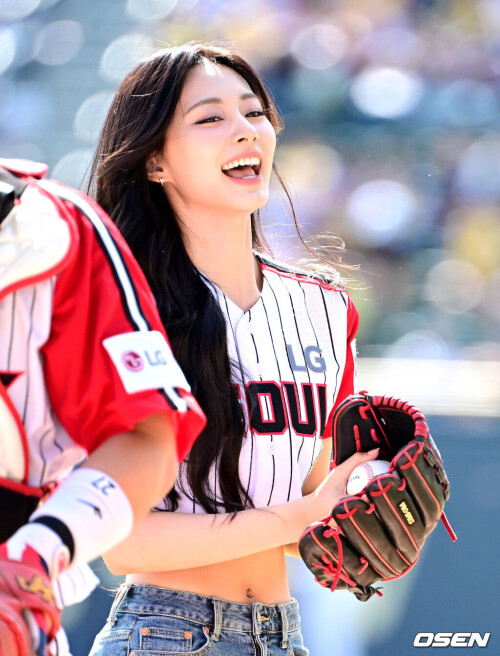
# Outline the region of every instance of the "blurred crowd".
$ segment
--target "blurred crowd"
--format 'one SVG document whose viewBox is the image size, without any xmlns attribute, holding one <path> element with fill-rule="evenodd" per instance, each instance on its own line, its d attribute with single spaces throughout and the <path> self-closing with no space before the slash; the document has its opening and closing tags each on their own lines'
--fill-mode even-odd
<svg viewBox="0 0 500 656">
<path fill-rule="evenodd" d="M 352 293 L 361 313 L 360 348 L 361 356 L 500 361 L 500 4 L 499 0 L 173 0 L 109 0 L 105 2 L 68 0 L 0 0 L 0 154 L 7 157 L 26 157 L 48 162 L 52 176 L 81 187 L 101 122 L 117 85 L 138 58 L 161 46 L 192 40 L 216 40 L 228 42 L 258 68 L 277 102 L 285 122 L 277 157 L 279 169 L 289 184 L 303 235 L 324 250 L 315 237 L 320 232 L 339 236 L 346 244 L 343 262 L 361 268 L 347 273 L 354 278 Z M 266 214 L 270 241 L 278 258 L 303 255 L 292 235 L 290 211 L 278 195 L 272 199 Z"/>
</svg>

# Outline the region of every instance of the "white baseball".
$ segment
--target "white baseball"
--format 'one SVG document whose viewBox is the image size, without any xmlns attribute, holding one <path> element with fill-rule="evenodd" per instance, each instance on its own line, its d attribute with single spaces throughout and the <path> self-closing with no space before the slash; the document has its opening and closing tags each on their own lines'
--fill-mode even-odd
<svg viewBox="0 0 500 656">
<path fill-rule="evenodd" d="M 356 467 L 352 472 L 347 483 L 346 490 L 348 495 L 355 495 L 361 492 L 365 487 L 374 477 L 388 472 L 390 467 L 390 462 L 383 460 L 373 460 L 364 463 Z"/>
</svg>

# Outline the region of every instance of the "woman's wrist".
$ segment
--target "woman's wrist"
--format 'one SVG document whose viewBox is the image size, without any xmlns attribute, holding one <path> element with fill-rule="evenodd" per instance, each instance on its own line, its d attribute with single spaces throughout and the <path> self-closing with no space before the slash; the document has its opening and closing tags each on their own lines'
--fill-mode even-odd
<svg viewBox="0 0 500 656">
<path fill-rule="evenodd" d="M 297 521 L 299 528 L 299 537 L 306 528 L 315 522 L 323 518 L 328 512 L 321 513 L 323 509 L 317 494 L 315 491 L 302 497 L 298 502 L 301 506 L 298 508 Z"/>
</svg>

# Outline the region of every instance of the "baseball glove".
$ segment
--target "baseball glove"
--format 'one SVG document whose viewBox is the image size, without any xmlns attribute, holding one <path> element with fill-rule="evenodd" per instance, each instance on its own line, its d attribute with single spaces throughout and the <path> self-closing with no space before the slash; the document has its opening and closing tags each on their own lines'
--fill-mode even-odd
<svg viewBox="0 0 500 656">
<path fill-rule="evenodd" d="M 356 452 L 365 452 L 379 447 L 379 458 L 391 462 L 390 472 L 374 477 L 359 494 L 342 498 L 333 509 L 330 516 L 306 529 L 299 542 L 301 556 L 320 584 L 331 589 L 349 589 L 360 601 L 366 601 L 376 593 L 381 596 L 380 590 L 373 587 L 374 583 L 399 578 L 408 572 L 416 563 L 425 540 L 442 518 L 452 540 L 456 538 L 443 513 L 444 506 L 449 497 L 449 484 L 439 452 L 432 439 L 424 416 L 418 409 L 406 402 L 388 396 L 370 396 L 365 392 L 347 398 L 337 409 L 333 418 L 333 466 L 338 465 Z"/>
<path fill-rule="evenodd" d="M 36 630 L 38 647 L 36 653 L 47 653 L 44 646 L 54 639 L 60 625 L 60 611 L 57 607 L 52 585 L 39 561 L 37 553 L 33 563 L 0 558 L 0 656 L 28 656 L 34 653 L 33 644 L 33 631 Z M 31 621 L 31 632 L 28 626 L 26 613 L 30 613 Z"/>
</svg>

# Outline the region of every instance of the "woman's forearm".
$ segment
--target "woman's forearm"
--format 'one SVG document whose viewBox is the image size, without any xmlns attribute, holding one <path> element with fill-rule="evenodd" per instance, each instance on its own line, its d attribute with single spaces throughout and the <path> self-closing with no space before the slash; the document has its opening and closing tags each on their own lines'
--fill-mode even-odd
<svg viewBox="0 0 500 656">
<path fill-rule="evenodd" d="M 311 497 L 304 497 L 295 501 L 261 509 L 251 509 L 239 512 L 233 518 L 228 514 L 192 514 L 161 512 L 152 512 L 136 526 L 129 537 L 103 557 L 108 567 L 114 574 L 141 573 L 186 569 L 214 564 L 253 554 L 297 541 L 305 527 L 314 520 L 314 504 Z"/>
<path fill-rule="evenodd" d="M 206 566 L 238 558 L 297 542 L 305 527 L 327 515 L 340 497 L 344 496 L 347 478 L 356 465 L 375 457 L 375 451 L 368 454 L 355 454 L 331 472 L 315 491 L 296 500 L 260 509 L 251 509 L 238 512 L 233 518 L 230 514 L 190 514 L 158 511 L 151 513 L 136 525 L 128 538 L 104 555 L 105 562 L 112 573 L 119 574 L 145 573 L 178 570 Z"/>
</svg>

